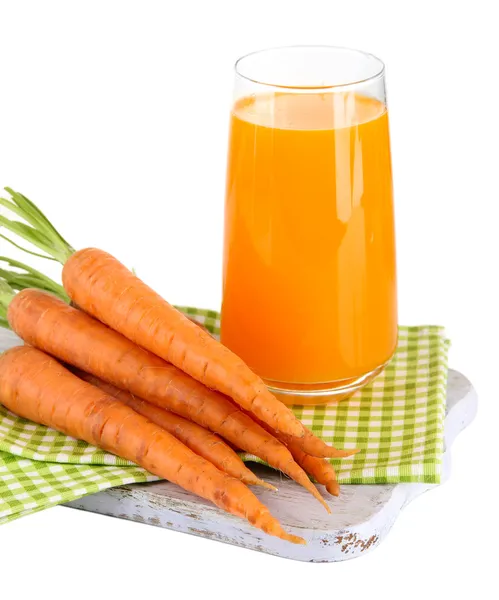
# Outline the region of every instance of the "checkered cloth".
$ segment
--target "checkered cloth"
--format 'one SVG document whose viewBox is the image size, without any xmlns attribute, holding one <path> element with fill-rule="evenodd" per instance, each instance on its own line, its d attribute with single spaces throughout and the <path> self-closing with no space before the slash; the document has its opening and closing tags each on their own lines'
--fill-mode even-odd
<svg viewBox="0 0 499 600">
<path fill-rule="evenodd" d="M 350 458 L 333 461 L 341 483 L 379 483 L 416 482 L 439 483 L 441 474 L 446 391 L 448 342 L 441 327 L 400 327 L 397 352 L 382 374 L 348 400 L 337 405 L 310 407 L 292 407 L 296 414 L 318 436 L 340 448 L 361 448 L 362 452 Z M 48 428 L 19 418 L 0 406 L 0 524 L 30 513 L 115 486 L 138 482 L 153 481 L 157 478 L 129 462 Z M 219 332 L 219 317 L 218 312 L 181 307 L 183 311 L 205 325 L 216 336 Z M 20 342 L 10 332 L 0 331 L 0 351 Z M 243 460 L 263 462 L 256 457 L 245 454 Z"/>
<path fill-rule="evenodd" d="M 4 523 L 55 505 L 71 501 L 108 488 L 126 484 L 153 481 L 159 479 L 136 466 L 121 467 L 79 464 L 61 464 L 20 458 L 4 452 L 0 452 L 0 525 Z"/>
</svg>

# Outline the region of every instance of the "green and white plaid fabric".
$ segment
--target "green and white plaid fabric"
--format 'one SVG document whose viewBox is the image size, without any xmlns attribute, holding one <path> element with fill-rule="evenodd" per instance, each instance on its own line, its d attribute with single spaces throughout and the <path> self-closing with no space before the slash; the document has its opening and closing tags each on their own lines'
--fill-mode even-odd
<svg viewBox="0 0 499 600">
<path fill-rule="evenodd" d="M 116 486 L 157 480 L 158 479 L 137 466 L 110 466 L 46 462 L 21 458 L 0 451 L 0 525 L 4 523 L 38 511 Z"/>
<path fill-rule="evenodd" d="M 132 463 L 114 455 L 105 452 L 84 442 L 70 437 L 49 428 L 32 423 L 13 414 L 0 405 L 0 452 L 38 461 L 68 464 L 81 464 L 127 466 L 132 466 Z"/>
<path fill-rule="evenodd" d="M 446 389 L 448 342 L 441 327 L 423 327 L 400 327 L 397 353 L 383 373 L 371 384 L 358 392 L 350 399 L 337 405 L 293 408 L 298 417 L 317 435 L 340 448 L 361 448 L 362 452 L 353 457 L 334 461 L 340 483 L 439 482 L 442 463 Z M 129 462 L 48 428 L 19 418 L 0 406 L 0 524 L 30 513 L 115 486 L 138 482 L 154 481 L 158 478 Z M 182 307 L 183 311 L 203 324 L 216 336 L 219 332 L 219 314 L 213 311 Z M 0 342 L 0 351 L 16 343 L 13 335 L 5 331 Z M 244 460 L 263 462 L 250 455 L 243 455 Z"/>
</svg>

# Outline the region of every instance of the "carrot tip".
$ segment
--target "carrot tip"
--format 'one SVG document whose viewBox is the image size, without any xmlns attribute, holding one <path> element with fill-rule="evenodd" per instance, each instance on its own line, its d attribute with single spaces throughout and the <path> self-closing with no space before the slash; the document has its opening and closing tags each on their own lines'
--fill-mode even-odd
<svg viewBox="0 0 499 600">
<path fill-rule="evenodd" d="M 352 449 L 346 450 L 341 450 L 333 447 L 329 447 L 328 457 L 331 458 L 344 458 L 352 456 L 360 452 L 362 450 L 359 448 Z"/>
<path fill-rule="evenodd" d="M 256 477 L 252 478 L 247 478 L 242 481 L 248 485 L 256 485 L 270 490 L 274 492 L 278 492 L 278 488 L 271 484 L 267 482 Z"/>
<path fill-rule="evenodd" d="M 331 510 L 329 506 L 325 500 L 324 500 L 320 494 L 319 492 L 317 495 L 317 498 L 321 503 L 329 514 L 331 514 Z"/>
<path fill-rule="evenodd" d="M 324 507 L 329 514 L 331 514 L 331 510 L 327 503 L 322 496 L 316 487 L 312 484 L 311 485 L 308 489 L 313 495 Z"/>
<path fill-rule="evenodd" d="M 269 483 L 262 480 L 258 480 L 260 481 L 256 484 L 259 485 L 274 492 L 278 492 L 278 488 L 275 486 Z"/>
<path fill-rule="evenodd" d="M 356 448 L 348 451 L 350 453 L 347 455 L 351 456 L 356 454 L 360 452 L 361 450 L 360 448 Z"/>
<path fill-rule="evenodd" d="M 330 481 L 326 486 L 326 490 L 332 495 L 338 497 L 340 494 L 340 487 L 337 481 Z"/>
<path fill-rule="evenodd" d="M 282 538 L 283 540 L 291 542 L 291 543 L 305 545 L 307 544 L 306 540 L 301 537 L 291 534 L 283 533 Z"/>
</svg>

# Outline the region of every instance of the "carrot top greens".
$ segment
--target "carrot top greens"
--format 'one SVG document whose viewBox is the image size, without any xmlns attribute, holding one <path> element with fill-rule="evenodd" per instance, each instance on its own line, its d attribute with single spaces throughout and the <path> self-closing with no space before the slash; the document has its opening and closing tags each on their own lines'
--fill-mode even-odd
<svg viewBox="0 0 499 600">
<path fill-rule="evenodd" d="M 18 236 L 42 252 L 43 254 L 18 245 L 11 237 L 0 232 L 0 237 L 22 250 L 32 255 L 56 261 L 63 264 L 75 251 L 61 235 L 37 206 L 21 193 L 16 192 L 7 186 L 5 189 L 11 198 L 0 197 L 0 205 L 21 219 L 19 220 L 0 214 L 0 229 L 4 228 Z"/>
<path fill-rule="evenodd" d="M 0 278 L 4 279 L 14 290 L 19 291 L 26 288 L 34 288 L 43 290 L 54 294 L 63 300 L 69 303 L 70 301 L 63 287 L 41 272 L 26 264 L 8 257 L 0 256 Z"/>
<path fill-rule="evenodd" d="M 0 277 L 0 327 L 6 328 L 10 328 L 7 319 L 7 310 L 11 300 L 15 294 L 14 290 L 2 279 Z"/>
</svg>

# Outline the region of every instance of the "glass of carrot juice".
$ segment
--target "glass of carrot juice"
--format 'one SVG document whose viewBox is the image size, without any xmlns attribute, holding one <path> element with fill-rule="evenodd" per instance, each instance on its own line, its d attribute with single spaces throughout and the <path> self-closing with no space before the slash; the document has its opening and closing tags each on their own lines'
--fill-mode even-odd
<svg viewBox="0 0 499 600">
<path fill-rule="evenodd" d="M 244 360 L 286 404 L 319 404 L 343 399 L 380 373 L 395 351 L 397 340 L 397 292 L 391 160 L 383 62 L 372 55 L 345 48 L 307 46 L 271 49 L 247 55 L 236 63 L 235 98 L 231 114 L 226 193 L 221 341 Z"/>
</svg>

